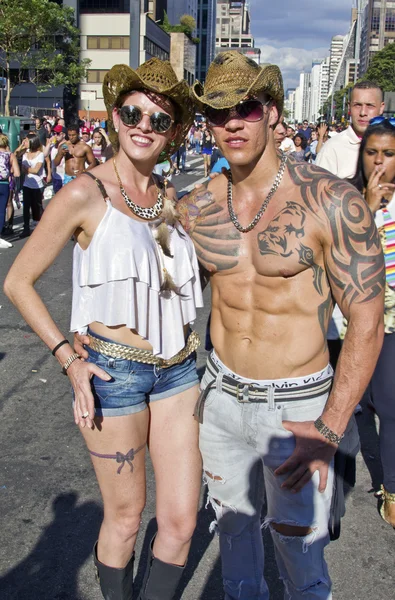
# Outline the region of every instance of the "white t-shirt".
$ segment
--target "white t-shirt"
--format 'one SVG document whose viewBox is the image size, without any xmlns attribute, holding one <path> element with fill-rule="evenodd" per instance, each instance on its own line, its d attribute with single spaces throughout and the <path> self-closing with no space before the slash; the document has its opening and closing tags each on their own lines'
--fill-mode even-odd
<svg viewBox="0 0 395 600">
<path fill-rule="evenodd" d="M 346 130 L 330 138 L 324 145 L 317 156 L 316 165 L 321 167 L 336 175 L 342 179 L 354 177 L 356 170 L 361 139 L 356 134 L 350 125 Z"/>
<path fill-rule="evenodd" d="M 65 172 L 65 158 L 63 157 L 59 165 L 57 167 L 54 163 L 55 158 L 57 155 L 59 148 L 54 145 L 51 149 L 50 154 L 51 165 L 52 177 L 58 179 L 63 179 Z"/>
<path fill-rule="evenodd" d="M 35 157 L 29 160 L 26 153 L 23 157 L 22 162 L 22 166 L 29 168 L 35 167 L 38 163 L 42 163 L 41 167 L 37 174 L 29 173 L 25 175 L 23 186 L 24 187 L 35 189 L 42 188 L 44 187 L 43 177 L 44 173 L 44 163 L 45 161 L 43 152 L 39 152 Z"/>
<path fill-rule="evenodd" d="M 295 145 L 292 139 L 287 137 L 281 142 L 280 148 L 283 152 L 287 153 L 295 151 L 296 149 Z"/>
</svg>

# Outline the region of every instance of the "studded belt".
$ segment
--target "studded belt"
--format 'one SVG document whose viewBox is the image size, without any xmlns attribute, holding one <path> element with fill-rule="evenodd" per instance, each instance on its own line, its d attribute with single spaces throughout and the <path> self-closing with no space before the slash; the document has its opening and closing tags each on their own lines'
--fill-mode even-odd
<svg viewBox="0 0 395 600">
<path fill-rule="evenodd" d="M 169 359 L 164 359 L 155 355 L 149 350 L 142 349 L 105 341 L 90 334 L 88 334 L 90 342 L 89 347 L 95 351 L 110 357 L 134 361 L 166 368 L 173 366 L 182 362 L 199 347 L 200 343 L 199 335 L 193 330 L 187 339 L 186 344 L 178 353 Z"/>
<path fill-rule="evenodd" d="M 329 391 L 332 385 L 333 377 L 296 387 L 278 388 L 271 385 L 260 386 L 254 383 L 249 384 L 238 380 L 228 375 L 223 375 L 221 385 L 222 390 L 235 398 L 240 403 L 268 403 L 271 399 L 276 402 L 287 402 L 318 397 Z M 216 386 L 216 379 L 219 372 L 220 371 L 210 355 L 207 362 L 207 372 L 213 377 L 213 381 L 202 391 L 196 405 L 194 415 L 201 424 L 203 421 L 203 416 L 204 404 L 210 390 Z"/>
</svg>

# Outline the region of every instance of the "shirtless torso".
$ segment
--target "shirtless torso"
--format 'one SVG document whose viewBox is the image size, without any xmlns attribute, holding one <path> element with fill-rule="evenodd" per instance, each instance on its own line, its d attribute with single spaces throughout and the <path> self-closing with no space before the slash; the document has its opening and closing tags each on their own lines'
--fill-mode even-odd
<svg viewBox="0 0 395 600">
<path fill-rule="evenodd" d="M 55 158 L 55 166 L 58 166 L 63 158 L 65 158 L 65 174 L 74 177 L 86 170 L 86 163 L 88 163 L 88 169 L 95 167 L 97 163 L 94 157 L 91 147 L 77 137 L 73 138 L 69 133 L 69 141 L 63 141 L 59 146 L 58 154 Z"/>
<path fill-rule="evenodd" d="M 256 227 L 248 233 L 240 233 L 230 220 L 226 196 L 227 181 L 224 175 L 217 177 L 205 188 L 196 190 L 178 204 L 182 222 L 194 241 L 199 260 L 210 277 L 212 292 L 211 338 L 217 354 L 227 367 L 242 376 L 254 379 L 271 379 L 295 377 L 317 372 L 328 364 L 326 332 L 335 299 L 342 307 L 343 313 L 348 317 L 352 303 L 363 304 L 381 294 L 383 270 L 380 244 L 369 209 L 352 187 L 319 168 L 290 159 L 282 183 Z M 244 226 L 255 217 L 264 198 L 256 194 L 242 202 L 235 198 L 234 207 L 240 221 Z"/>
</svg>

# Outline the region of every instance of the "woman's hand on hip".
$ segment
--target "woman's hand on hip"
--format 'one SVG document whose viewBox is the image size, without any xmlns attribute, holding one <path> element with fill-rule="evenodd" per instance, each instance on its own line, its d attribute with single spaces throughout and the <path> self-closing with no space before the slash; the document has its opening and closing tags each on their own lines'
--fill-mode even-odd
<svg viewBox="0 0 395 600">
<path fill-rule="evenodd" d="M 78 333 L 74 333 L 74 351 L 82 357 L 82 359 L 87 359 L 89 355 L 87 351 L 84 346 L 90 344 L 90 341 L 89 336 Z"/>
<path fill-rule="evenodd" d="M 93 363 L 79 360 L 75 360 L 66 371 L 74 390 L 75 398 L 73 410 L 75 423 L 82 428 L 86 426 L 92 429 L 94 426 L 94 417 L 95 413 L 94 406 L 94 399 L 91 387 L 91 379 L 94 375 L 107 382 L 112 378 L 105 371 Z"/>
</svg>

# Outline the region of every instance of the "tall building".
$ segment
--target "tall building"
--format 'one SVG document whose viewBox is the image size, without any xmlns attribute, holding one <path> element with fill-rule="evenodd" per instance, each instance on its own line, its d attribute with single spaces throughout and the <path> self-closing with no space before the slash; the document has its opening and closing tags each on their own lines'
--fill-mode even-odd
<svg viewBox="0 0 395 600">
<path fill-rule="evenodd" d="M 213 59 L 215 54 L 216 32 L 216 20 L 217 0 L 198 0 L 197 36 L 200 41 L 197 47 L 196 74 L 196 78 L 201 82 L 205 82 L 206 73 L 209 65 Z"/>
<path fill-rule="evenodd" d="M 383 49 L 387 44 L 395 42 L 395 2 L 392 0 L 368 0 L 363 11 L 360 52 L 360 75 L 363 75 L 367 70 L 371 60 L 376 52 Z"/>
<path fill-rule="evenodd" d="M 350 84 L 353 84 L 357 76 L 357 65 L 355 57 L 357 22 L 357 14 L 356 10 L 353 10 L 350 28 L 346 36 L 343 37 L 342 52 L 340 58 L 337 62 L 336 72 L 330 71 L 330 80 L 329 95 L 331 95 L 335 92 Z"/>
<path fill-rule="evenodd" d="M 170 35 L 161 29 L 149 12 L 149 2 L 145 0 L 79 0 L 78 22 L 81 33 L 81 58 L 88 58 L 92 61 L 87 74 L 87 81 L 80 84 L 80 111 L 95 116 L 104 115 L 105 108 L 103 100 L 102 85 L 105 74 L 114 64 L 125 63 L 135 68 L 150 58 L 157 57 L 163 60 L 170 59 Z M 156 10 L 157 6 L 150 6 Z"/>
<path fill-rule="evenodd" d="M 330 56 L 329 79 L 329 86 L 331 87 L 333 83 L 338 67 L 342 57 L 343 52 L 343 48 L 344 36 L 340 35 L 332 37 L 330 48 Z"/>
<path fill-rule="evenodd" d="M 191 16 L 195 19 L 196 23 L 198 19 L 198 0 L 167 0 L 166 5 L 166 10 L 170 23 L 175 25 L 179 23 L 180 17 L 186 14 Z"/>
<path fill-rule="evenodd" d="M 295 100 L 296 90 L 293 88 L 291 88 L 286 90 L 284 106 L 287 111 L 288 115 L 286 118 L 287 122 L 293 123 L 295 119 Z"/>
<path fill-rule="evenodd" d="M 235 49 L 248 55 L 259 63 L 260 61 L 260 49 L 256 49 L 250 27 L 250 15 L 247 0 L 242 0 L 237 2 L 232 0 L 217 0 L 216 31 L 216 53 L 220 52 L 226 49 Z"/>
</svg>

